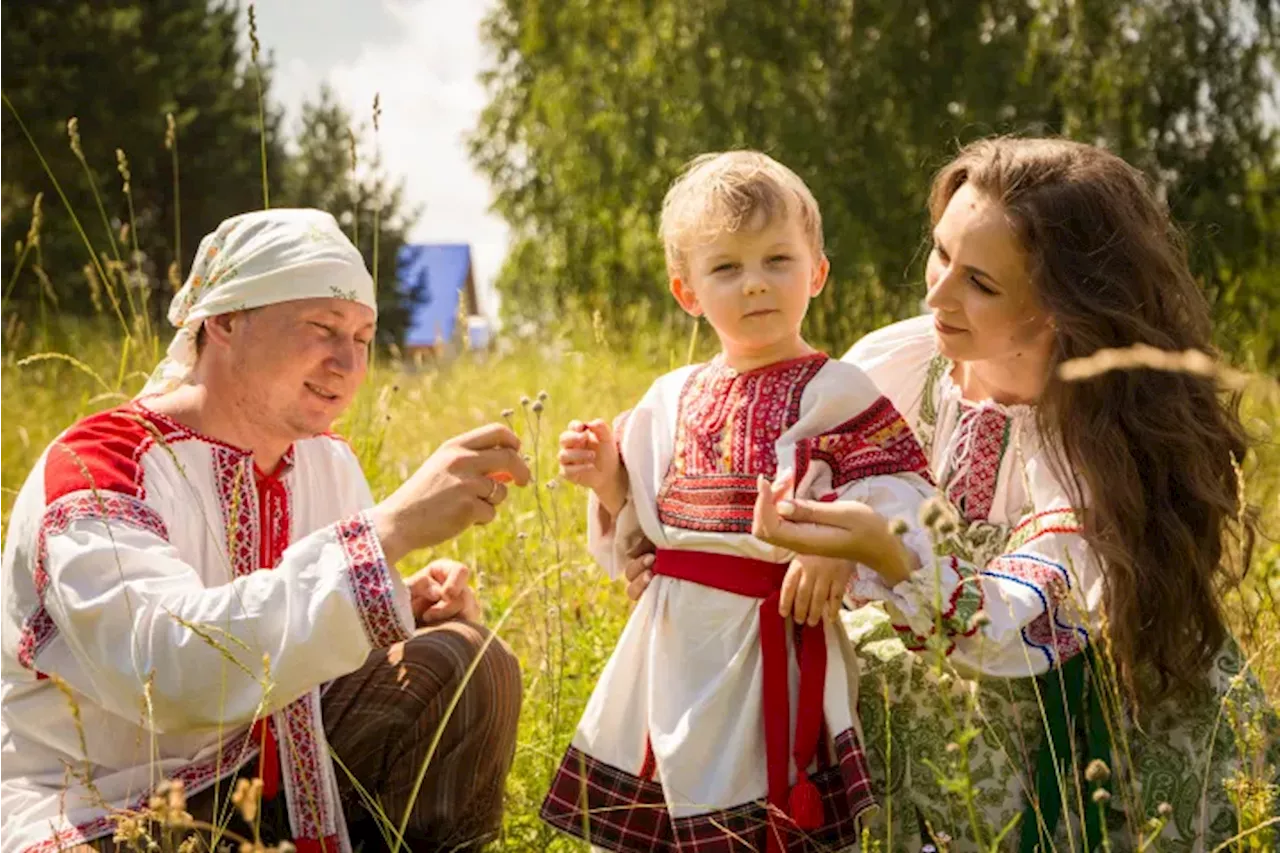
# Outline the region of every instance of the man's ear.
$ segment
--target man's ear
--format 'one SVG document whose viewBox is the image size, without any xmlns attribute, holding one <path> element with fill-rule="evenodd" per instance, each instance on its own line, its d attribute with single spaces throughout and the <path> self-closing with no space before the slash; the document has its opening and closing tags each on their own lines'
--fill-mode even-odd
<svg viewBox="0 0 1280 853">
<path fill-rule="evenodd" d="M 698 317 L 703 314 L 696 293 L 686 280 L 678 276 L 672 276 L 669 281 L 670 290 L 676 300 L 687 313 L 694 317 Z"/>
<path fill-rule="evenodd" d="M 230 312 L 209 317 L 203 321 L 202 330 L 207 341 L 215 341 L 223 345 L 228 345 L 237 324 L 243 322 L 243 312 Z"/>
</svg>

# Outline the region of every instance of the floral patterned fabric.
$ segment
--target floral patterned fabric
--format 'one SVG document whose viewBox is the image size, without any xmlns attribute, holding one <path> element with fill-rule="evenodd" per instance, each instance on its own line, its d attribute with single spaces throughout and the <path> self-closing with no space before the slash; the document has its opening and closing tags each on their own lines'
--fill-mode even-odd
<svg viewBox="0 0 1280 853">
<path fill-rule="evenodd" d="M 309 209 L 277 209 L 243 214 L 227 219 L 201 241 L 187 279 L 172 300 L 167 318 L 179 330 L 139 397 L 169 391 L 181 384 L 194 366 L 197 353 L 196 343 L 199 329 L 207 317 L 293 300 L 309 298 L 337 298 L 360 302 L 377 313 L 375 286 L 360 254 L 330 213 Z"/>
</svg>

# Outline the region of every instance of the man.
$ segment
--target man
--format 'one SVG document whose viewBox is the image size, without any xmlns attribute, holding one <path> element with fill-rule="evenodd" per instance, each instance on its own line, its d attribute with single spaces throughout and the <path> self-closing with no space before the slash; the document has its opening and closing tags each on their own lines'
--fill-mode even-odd
<svg viewBox="0 0 1280 853">
<path fill-rule="evenodd" d="M 353 829 L 378 808 L 395 826 L 408 811 L 407 850 L 466 847 L 491 835 L 499 823 L 504 779 L 512 760 L 520 695 L 519 668 L 510 652 L 475 623 L 480 611 L 459 564 L 438 563 L 403 582 L 393 566 L 410 551 L 445 542 L 470 526 L 491 521 L 511 482 L 523 486 L 530 478 L 513 432 L 495 424 L 446 441 L 398 491 L 376 506 L 351 448 L 326 430 L 352 400 L 365 374 L 376 318 L 375 288 L 359 254 L 327 213 L 278 209 L 233 217 L 202 241 L 190 276 L 169 311 L 179 333 L 139 399 L 73 425 L 45 451 L 16 500 L 4 552 L 2 672 L 3 851 L 113 848 L 114 814 L 141 807 L 160 780 L 181 780 L 190 813 L 211 822 L 227 821 L 228 795 L 237 775 L 262 778 L 263 812 L 288 817 L 283 831 L 301 851 L 349 851 Z M 419 787 L 419 774 L 440 726 L 444 729 Z"/>
</svg>

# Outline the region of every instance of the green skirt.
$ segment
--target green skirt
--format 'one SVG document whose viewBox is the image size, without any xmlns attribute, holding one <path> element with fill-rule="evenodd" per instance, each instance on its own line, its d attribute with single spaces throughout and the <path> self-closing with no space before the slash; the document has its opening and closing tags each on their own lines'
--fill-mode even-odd
<svg viewBox="0 0 1280 853">
<path fill-rule="evenodd" d="M 1038 679 L 962 678 L 939 667 L 935 654 L 908 652 L 880 607 L 873 605 L 842 615 L 861 662 L 859 705 L 866 750 L 880 795 L 881 809 L 867 820 L 870 837 L 883 851 L 920 850 L 928 833 L 952 850 L 1019 850 L 1022 816 L 1035 785 L 1037 760 L 1046 724 L 1044 682 Z M 1062 782 L 1062 814 L 1049 849 L 1083 851 L 1084 816 L 1101 811 L 1101 827 L 1113 851 L 1136 850 L 1159 829 L 1152 851 L 1212 850 L 1247 827 L 1268 820 L 1280 801 L 1280 725 L 1255 678 L 1245 673 L 1239 648 L 1231 642 L 1215 660 L 1208 691 L 1196 700 L 1169 701 L 1144 710 L 1140 718 L 1111 726 L 1115 767 L 1095 768 L 1087 780 L 1088 752 L 1082 737 L 1072 747 L 1074 768 Z M 1273 826 L 1250 835 L 1245 849 L 1276 850 L 1280 835 Z M 1100 784 L 1110 797 L 1096 802 L 1091 793 Z"/>
</svg>

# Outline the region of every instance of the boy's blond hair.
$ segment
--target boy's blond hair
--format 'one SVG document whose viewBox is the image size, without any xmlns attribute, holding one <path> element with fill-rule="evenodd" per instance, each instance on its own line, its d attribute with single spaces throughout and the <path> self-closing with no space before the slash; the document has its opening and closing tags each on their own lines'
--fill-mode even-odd
<svg viewBox="0 0 1280 853">
<path fill-rule="evenodd" d="M 702 154 L 688 163 L 667 193 L 663 203 L 659 230 L 664 244 L 668 273 L 685 276 L 688 252 L 693 246 L 727 232 L 765 227 L 779 217 L 797 215 L 816 259 L 823 254 L 821 213 L 815 198 L 804 182 L 790 169 L 763 153 L 747 150 Z"/>
</svg>

